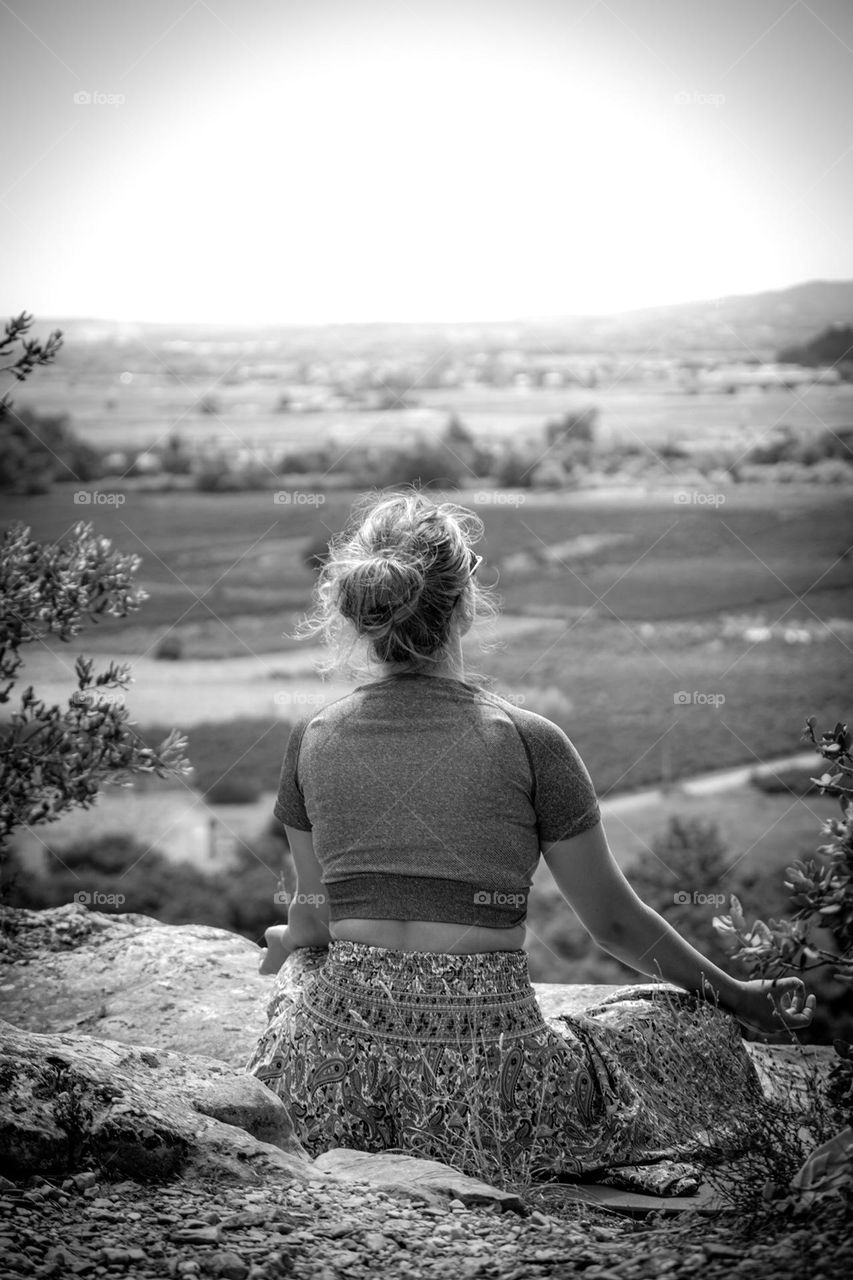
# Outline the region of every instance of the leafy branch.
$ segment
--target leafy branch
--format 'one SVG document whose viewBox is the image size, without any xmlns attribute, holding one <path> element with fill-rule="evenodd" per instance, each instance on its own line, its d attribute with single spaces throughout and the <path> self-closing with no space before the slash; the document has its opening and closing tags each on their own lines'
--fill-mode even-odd
<svg viewBox="0 0 853 1280">
<path fill-rule="evenodd" d="M 785 885 L 791 892 L 791 902 L 795 909 L 791 919 L 757 921 L 748 928 L 739 899 L 731 897 L 731 915 L 714 918 L 714 924 L 736 959 L 744 961 L 751 975 L 778 977 L 789 973 L 800 974 L 831 965 L 833 979 L 853 989 L 853 788 L 848 784 L 853 777 L 852 738 L 847 726 L 839 722 L 832 731 L 815 737 L 815 717 L 809 717 L 801 737 L 811 742 L 829 766 L 815 781 L 820 793 L 838 798 L 842 817 L 826 819 L 821 832 L 830 839 L 817 848 L 817 858 L 798 860 L 787 868 Z"/>
<path fill-rule="evenodd" d="M 62 330 L 54 330 L 44 343 L 36 339 L 27 339 L 23 336 L 31 329 L 34 317 L 24 312 L 6 322 L 4 335 L 0 340 L 0 357 L 13 355 L 16 344 L 20 343 L 22 348 L 19 354 L 7 364 L 0 365 L 0 373 L 8 373 L 19 382 L 23 382 L 35 367 L 50 364 L 55 358 L 63 342 Z M 0 398 L 0 420 L 8 413 L 13 405 L 8 392 Z"/>
<path fill-rule="evenodd" d="M 91 807 L 103 782 L 129 786 L 134 773 L 151 771 L 159 776 L 188 773 L 191 766 L 182 753 L 188 741 L 173 729 L 156 750 L 141 745 L 124 706 L 124 691 L 131 679 L 129 667 L 110 663 L 106 671 L 94 674 L 92 660 L 79 656 L 74 666 L 78 684 L 66 707 L 49 706 L 28 686 L 8 723 L 0 726 L 0 853 L 7 846 L 10 833 L 19 826 L 54 821 L 71 807 Z M 141 558 L 111 550 L 110 540 L 96 535 L 91 525 L 78 521 L 64 541 L 44 546 L 30 537 L 30 528 L 17 521 L 4 532 L 0 545 L 0 705 L 8 703 L 22 664 L 20 648 L 53 633 L 66 643 L 80 632 L 85 621 L 105 614 L 121 618 L 139 607 L 148 595 L 133 583 Z M 24 311 L 6 324 L 0 352 L 12 356 L 19 341 L 23 351 L 0 369 L 22 382 L 35 367 L 54 360 L 63 339 L 58 329 L 44 343 L 23 339 L 34 319 Z M 7 414 L 11 403 L 6 395 L 0 402 L 0 420 Z"/>
<path fill-rule="evenodd" d="M 190 770 L 189 762 L 182 756 L 187 740 L 173 730 L 156 750 L 143 746 L 132 728 L 123 693 L 131 679 L 129 666 L 110 663 L 105 671 L 93 674 L 93 660 L 80 657 L 75 662 L 77 685 L 66 708 L 48 706 L 28 686 L 0 739 L 0 847 L 17 826 L 54 821 L 72 806 L 91 807 L 103 781 L 128 786 L 134 772 L 152 772 L 161 777 Z M 31 539 L 29 529 L 18 523 L 6 531 L 0 544 L 0 675 L 0 703 L 8 702 L 21 664 L 20 647 L 55 632 L 65 642 L 80 632 L 85 619 L 105 614 L 123 618 L 148 596 L 132 582 L 140 557 L 113 552 L 109 540 L 95 535 L 91 526 L 78 521 L 66 541 L 45 547 Z"/>
</svg>

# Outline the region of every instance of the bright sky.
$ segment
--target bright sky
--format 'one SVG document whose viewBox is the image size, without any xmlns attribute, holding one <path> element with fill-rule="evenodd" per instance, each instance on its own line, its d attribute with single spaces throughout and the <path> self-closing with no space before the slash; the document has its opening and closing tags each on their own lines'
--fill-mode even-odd
<svg viewBox="0 0 853 1280">
<path fill-rule="evenodd" d="M 846 0 L 320 0 L 0 0 L 0 94 L 3 128 L 0 180 L 0 313 L 171 321 L 245 322 L 498 319 L 608 311 L 783 287 L 809 279 L 853 278 L 853 6 Z"/>
</svg>

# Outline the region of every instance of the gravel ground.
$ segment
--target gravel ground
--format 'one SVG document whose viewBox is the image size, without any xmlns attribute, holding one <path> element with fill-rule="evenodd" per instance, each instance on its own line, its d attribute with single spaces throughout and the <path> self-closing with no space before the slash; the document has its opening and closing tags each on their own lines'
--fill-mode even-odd
<svg viewBox="0 0 853 1280">
<path fill-rule="evenodd" d="M 5 1182 L 0 1191 L 0 1275 L 4 1277 L 132 1277 L 136 1280 L 199 1275 L 234 1280 L 336 1280 L 340 1276 L 363 1280 L 376 1275 L 424 1280 L 506 1280 L 583 1275 L 588 1280 L 656 1280 L 660 1276 L 745 1277 L 795 1280 L 839 1280 L 853 1275 L 852 1222 L 838 1200 L 825 1200 L 818 1211 L 752 1219 L 735 1214 L 630 1217 L 564 1202 L 557 1187 L 536 1188 L 527 1199 L 533 1210 L 524 1215 L 487 1208 L 466 1208 L 457 1200 L 435 1209 L 354 1184 L 323 1183 L 259 1188 L 234 1185 L 100 1183 L 91 1171 L 63 1181 L 30 1179 L 24 1187 Z"/>
</svg>

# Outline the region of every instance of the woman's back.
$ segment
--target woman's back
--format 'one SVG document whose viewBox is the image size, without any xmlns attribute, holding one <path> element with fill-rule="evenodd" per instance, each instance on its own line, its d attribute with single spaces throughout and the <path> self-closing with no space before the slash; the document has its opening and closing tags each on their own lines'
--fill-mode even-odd
<svg viewBox="0 0 853 1280">
<path fill-rule="evenodd" d="M 600 821 L 593 785 L 577 751 L 562 730 L 544 718 L 460 680 L 404 673 L 365 685 L 297 723 L 288 744 L 275 811 L 290 831 L 309 831 L 329 901 L 334 936 L 388 945 L 389 933 L 367 925 L 370 920 L 469 926 L 468 947 L 483 929 L 501 934 L 491 945 L 521 946 L 528 894 L 543 842 L 570 838 Z"/>
</svg>

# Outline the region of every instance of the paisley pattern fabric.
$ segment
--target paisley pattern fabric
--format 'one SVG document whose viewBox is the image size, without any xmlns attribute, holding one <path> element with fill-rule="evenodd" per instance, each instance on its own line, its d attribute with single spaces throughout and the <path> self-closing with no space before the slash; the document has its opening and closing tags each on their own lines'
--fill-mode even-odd
<svg viewBox="0 0 853 1280">
<path fill-rule="evenodd" d="M 328 948 L 298 948 L 279 970 L 267 1011 L 268 1024 L 245 1068 L 283 1098 L 298 1136 L 311 1156 L 340 1145 L 366 1151 L 393 1150 L 444 1161 L 467 1173 L 594 1179 L 659 1193 L 695 1191 L 708 1151 L 743 1149 L 754 1130 L 763 1093 L 734 1019 L 675 987 L 626 986 L 598 1007 L 545 1019 L 537 1003 L 524 950 L 459 955 L 398 951 L 347 941 L 333 941 Z"/>
</svg>

